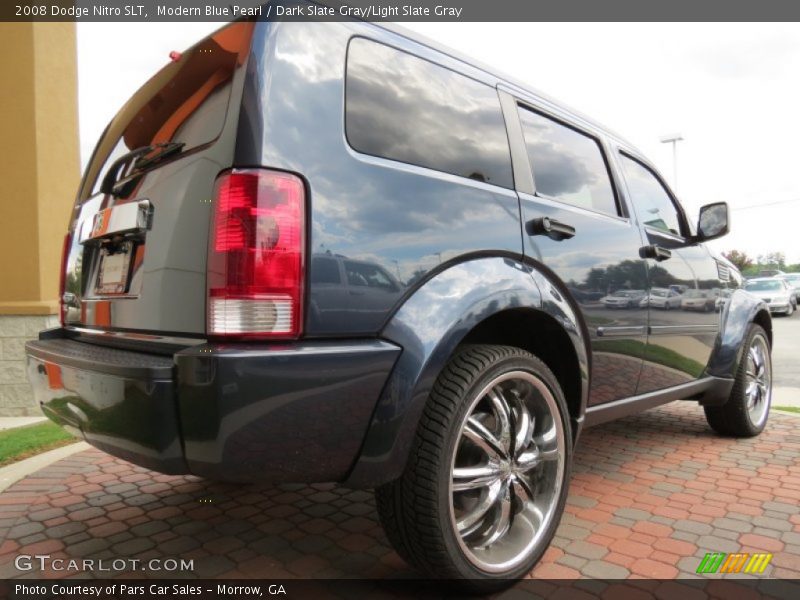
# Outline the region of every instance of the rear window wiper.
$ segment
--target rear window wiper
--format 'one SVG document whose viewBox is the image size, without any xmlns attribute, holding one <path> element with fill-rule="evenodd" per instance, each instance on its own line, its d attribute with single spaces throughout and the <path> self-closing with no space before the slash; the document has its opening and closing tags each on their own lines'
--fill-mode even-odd
<svg viewBox="0 0 800 600">
<path fill-rule="evenodd" d="M 150 147 L 156 152 L 144 154 L 136 158 L 133 164 L 132 171 L 137 171 L 153 165 L 168 157 L 179 153 L 186 144 L 182 142 L 168 142 L 157 144 Z"/>
<path fill-rule="evenodd" d="M 113 162 L 103 179 L 100 192 L 118 197 L 124 197 L 129 193 L 138 177 L 146 168 L 180 152 L 186 144 L 182 142 L 167 142 L 139 147 L 123 155 Z"/>
</svg>

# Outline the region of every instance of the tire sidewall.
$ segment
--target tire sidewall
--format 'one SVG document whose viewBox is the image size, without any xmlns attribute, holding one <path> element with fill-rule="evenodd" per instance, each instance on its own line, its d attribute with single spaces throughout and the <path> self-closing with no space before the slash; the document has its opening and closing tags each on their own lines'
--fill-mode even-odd
<svg viewBox="0 0 800 600">
<path fill-rule="evenodd" d="M 494 363 L 473 380 L 464 399 L 448 424 L 447 433 L 447 442 L 439 462 L 437 476 L 438 487 L 440 491 L 438 503 L 444 541 L 447 550 L 462 577 L 472 580 L 474 584 L 480 587 L 481 580 L 491 589 L 491 582 L 523 578 L 540 559 L 549 546 L 560 522 L 566 500 L 570 475 L 573 449 L 569 415 L 563 393 L 555 378 L 543 363 L 531 356 L 510 356 L 501 359 Z M 542 537 L 540 546 L 531 555 L 529 559 L 513 570 L 501 574 L 483 571 L 472 563 L 461 548 L 456 532 L 452 526 L 450 511 L 450 470 L 454 452 L 460 437 L 460 426 L 465 417 L 465 413 L 471 408 L 476 395 L 488 382 L 500 375 L 510 371 L 526 371 L 543 381 L 555 398 L 563 428 L 565 439 L 565 461 L 563 478 L 555 512 Z"/>
</svg>

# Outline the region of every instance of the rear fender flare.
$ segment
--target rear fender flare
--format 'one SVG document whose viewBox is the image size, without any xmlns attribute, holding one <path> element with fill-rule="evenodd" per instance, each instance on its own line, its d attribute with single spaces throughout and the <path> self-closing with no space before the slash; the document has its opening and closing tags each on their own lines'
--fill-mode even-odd
<svg viewBox="0 0 800 600">
<path fill-rule="evenodd" d="M 588 385 L 587 353 L 583 332 L 575 311 L 555 284 L 543 273 L 515 258 L 495 256 L 471 259 L 454 265 L 436 274 L 412 294 L 387 323 L 381 337 L 402 347 L 402 352 L 376 406 L 360 455 L 344 485 L 355 487 L 372 487 L 399 477 L 405 466 L 418 423 L 433 385 L 455 348 L 474 327 L 486 319 L 503 311 L 522 308 L 543 311 L 560 323 L 570 335 L 581 365 L 582 379 L 582 399 L 579 418 L 584 414 Z"/>
</svg>

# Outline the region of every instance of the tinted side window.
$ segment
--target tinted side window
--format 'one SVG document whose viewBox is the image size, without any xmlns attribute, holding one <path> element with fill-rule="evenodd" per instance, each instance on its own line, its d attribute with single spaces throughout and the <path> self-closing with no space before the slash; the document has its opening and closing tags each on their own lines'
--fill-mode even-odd
<svg viewBox="0 0 800 600">
<path fill-rule="evenodd" d="M 495 89 L 437 65 L 381 44 L 354 37 L 348 49 L 346 88 L 346 132 L 348 141 L 353 148 L 363 153 L 413 164 L 513 189 L 509 146 L 498 96 Z"/>
<path fill-rule="evenodd" d="M 608 169 L 598 142 L 594 139 L 556 121 L 520 106 L 519 112 L 529 159 L 537 192 L 572 205 L 610 214 L 617 215 L 618 211 Z"/>
<path fill-rule="evenodd" d="M 681 235 L 681 227 L 679 214 L 671 198 L 660 182 L 651 171 L 638 162 L 622 154 L 621 161 L 625 178 L 632 202 L 635 206 L 639 217 L 646 226 L 677 235 Z"/>
<path fill-rule="evenodd" d="M 330 258 L 314 257 L 311 263 L 311 282 L 319 284 L 341 284 L 341 279 L 339 269 L 338 260 Z"/>
<path fill-rule="evenodd" d="M 349 285 L 375 287 L 389 289 L 394 289 L 396 287 L 386 272 L 378 266 L 349 261 L 345 261 L 344 265 Z"/>
</svg>

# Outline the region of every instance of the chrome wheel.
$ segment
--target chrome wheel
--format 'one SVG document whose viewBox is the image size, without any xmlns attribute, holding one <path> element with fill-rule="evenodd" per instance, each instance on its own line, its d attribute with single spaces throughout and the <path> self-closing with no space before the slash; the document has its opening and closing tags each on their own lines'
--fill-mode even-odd
<svg viewBox="0 0 800 600">
<path fill-rule="evenodd" d="M 746 405 L 749 417 L 754 426 L 760 427 L 767 417 L 771 400 L 772 388 L 771 367 L 768 342 L 760 333 L 752 338 L 751 344 L 747 352 L 745 372 L 745 389 Z"/>
<path fill-rule="evenodd" d="M 479 569 L 489 572 L 509 571 L 524 562 L 538 546 L 557 510 L 565 469 L 565 434 L 557 402 L 549 388 L 537 376 L 525 371 L 512 371 L 496 377 L 475 396 L 461 423 L 450 469 L 450 517 L 457 539 L 466 557 Z"/>
</svg>

